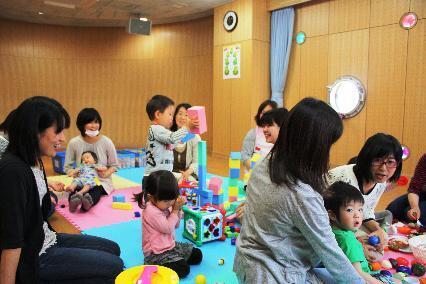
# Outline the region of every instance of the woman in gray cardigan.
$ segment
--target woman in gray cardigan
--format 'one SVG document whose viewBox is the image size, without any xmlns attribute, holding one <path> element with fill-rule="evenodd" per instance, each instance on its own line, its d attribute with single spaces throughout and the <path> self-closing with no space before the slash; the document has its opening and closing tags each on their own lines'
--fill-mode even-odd
<svg viewBox="0 0 426 284">
<path fill-rule="evenodd" d="M 173 172 L 177 177 L 179 182 L 185 180 L 195 181 L 198 177 L 197 178 L 198 164 L 198 142 L 202 140 L 199 135 L 195 135 L 195 137 L 191 139 L 186 142 L 176 144 L 174 150 L 173 149 L 174 157 Z M 186 125 L 188 119 L 187 110 L 192 106 L 187 103 L 181 103 L 176 107 L 173 119 L 173 124 L 170 131 L 176 131 L 182 127 Z"/>
<path fill-rule="evenodd" d="M 330 147 L 342 134 L 343 126 L 338 114 L 325 103 L 314 98 L 305 98 L 292 109 L 285 124 L 280 132 L 277 140 L 269 155 L 255 166 L 248 184 L 246 205 L 241 233 L 237 242 L 237 250 L 234 263 L 234 269 L 241 283 L 324 283 L 314 272 L 315 267 L 322 262 L 333 278 L 340 283 L 364 283 L 338 245 L 332 232 L 321 194 L 325 187 L 325 175 L 328 169 Z"/>
</svg>

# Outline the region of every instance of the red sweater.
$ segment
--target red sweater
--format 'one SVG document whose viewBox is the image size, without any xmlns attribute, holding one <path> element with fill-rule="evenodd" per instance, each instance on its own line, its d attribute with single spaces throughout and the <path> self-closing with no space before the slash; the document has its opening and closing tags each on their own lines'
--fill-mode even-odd
<svg viewBox="0 0 426 284">
<path fill-rule="evenodd" d="M 409 193 L 414 193 L 419 195 L 422 193 L 426 193 L 426 154 L 423 154 L 423 155 L 420 159 L 415 169 L 415 172 L 413 177 L 411 180 L 408 190 Z"/>
</svg>

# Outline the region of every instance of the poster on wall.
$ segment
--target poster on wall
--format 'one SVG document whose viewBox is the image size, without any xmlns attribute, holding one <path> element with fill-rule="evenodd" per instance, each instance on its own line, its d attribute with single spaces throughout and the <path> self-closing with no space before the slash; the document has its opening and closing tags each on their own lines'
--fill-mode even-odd
<svg viewBox="0 0 426 284">
<path fill-rule="evenodd" d="M 241 49 L 240 45 L 231 45 L 233 46 L 228 46 L 223 48 L 223 80 L 227 79 L 240 78 L 241 64 Z"/>
</svg>

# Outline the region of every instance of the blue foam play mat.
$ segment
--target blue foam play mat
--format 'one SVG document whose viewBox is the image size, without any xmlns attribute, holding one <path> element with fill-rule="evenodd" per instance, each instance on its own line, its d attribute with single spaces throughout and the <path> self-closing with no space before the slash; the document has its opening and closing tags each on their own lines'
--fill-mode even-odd
<svg viewBox="0 0 426 284">
<path fill-rule="evenodd" d="M 214 241 L 203 244 L 200 248 L 203 253 L 203 260 L 201 264 L 191 266 L 191 272 L 185 279 L 181 279 L 179 283 L 194 283 L 195 277 L 199 274 L 205 275 L 208 283 L 225 283 L 227 284 L 238 283 L 236 276 L 232 269 L 234 257 L 236 250 L 236 246 L 231 245 L 231 239 L 224 241 Z M 127 268 L 143 264 L 141 225 L 141 219 L 137 219 L 128 222 L 102 227 L 85 230 L 82 233 L 95 236 L 103 237 L 114 241 L 118 243 L 121 249 L 121 256 Z M 182 242 L 189 242 L 182 237 L 183 227 L 183 221 L 176 233 L 176 240 Z M 219 265 L 218 263 L 220 259 L 224 259 L 224 265 Z"/>
</svg>

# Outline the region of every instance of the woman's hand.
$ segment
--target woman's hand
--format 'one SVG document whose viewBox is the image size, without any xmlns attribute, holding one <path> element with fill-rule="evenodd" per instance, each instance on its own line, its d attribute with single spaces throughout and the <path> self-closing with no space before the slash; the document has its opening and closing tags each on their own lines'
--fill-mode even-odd
<svg viewBox="0 0 426 284">
<path fill-rule="evenodd" d="M 77 177 L 80 171 L 80 169 L 78 168 L 70 170 L 69 170 L 67 175 L 70 177 Z"/>
<path fill-rule="evenodd" d="M 101 178 L 107 178 L 111 176 L 115 171 L 115 169 L 113 167 L 109 168 L 104 167 L 106 168 L 102 169 L 97 169 L 98 176 Z"/>
<path fill-rule="evenodd" d="M 415 208 L 411 208 L 407 213 L 408 218 L 411 220 L 416 221 L 420 218 L 421 214 L 420 208 L 418 207 L 413 207 Z"/>
<path fill-rule="evenodd" d="M 186 127 L 190 130 L 193 130 L 199 127 L 199 120 L 197 119 L 189 118 L 187 121 Z"/>
<path fill-rule="evenodd" d="M 240 204 L 239 204 L 236 209 L 236 216 L 240 223 L 242 222 L 242 218 L 244 214 L 245 204 L 245 202 L 244 202 Z"/>
<path fill-rule="evenodd" d="M 61 192 L 65 190 L 65 184 L 61 182 L 57 181 L 48 181 L 48 187 L 54 190 L 54 191 Z"/>
<path fill-rule="evenodd" d="M 193 172 L 194 171 L 190 168 L 185 171 L 179 171 L 181 174 L 182 175 L 180 179 L 183 181 L 187 181 L 189 177 Z"/>
</svg>

